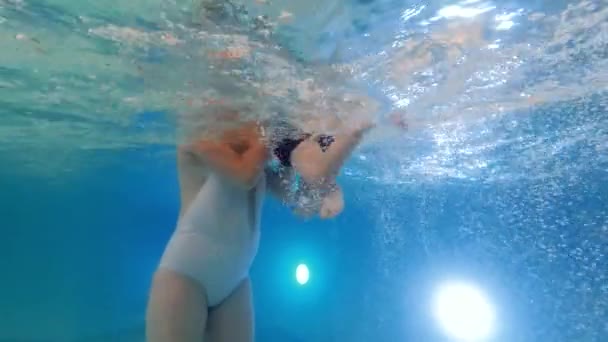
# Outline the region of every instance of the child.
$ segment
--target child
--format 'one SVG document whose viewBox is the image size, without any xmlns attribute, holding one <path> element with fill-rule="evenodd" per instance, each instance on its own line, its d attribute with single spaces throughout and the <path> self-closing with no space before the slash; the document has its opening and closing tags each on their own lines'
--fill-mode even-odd
<svg viewBox="0 0 608 342">
<path fill-rule="evenodd" d="M 304 216 L 311 216 L 318 213 L 321 218 L 332 218 L 340 214 L 344 207 L 344 202 L 342 190 L 336 182 L 336 178 L 343 164 L 366 132 L 373 128 L 373 123 L 369 121 L 362 121 L 353 125 L 339 127 L 336 133 L 331 135 L 320 133 L 313 133 L 308 126 L 309 133 L 289 125 L 274 142 L 273 152 L 279 161 L 282 168 L 287 169 L 291 178 L 294 173 L 300 174 L 302 180 L 299 191 L 299 199 L 296 204 L 296 212 Z"/>
</svg>

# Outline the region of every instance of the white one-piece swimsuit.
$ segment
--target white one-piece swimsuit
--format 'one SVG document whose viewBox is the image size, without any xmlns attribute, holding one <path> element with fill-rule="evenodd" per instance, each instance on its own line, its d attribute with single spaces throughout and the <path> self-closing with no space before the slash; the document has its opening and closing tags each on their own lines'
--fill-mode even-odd
<svg viewBox="0 0 608 342">
<path fill-rule="evenodd" d="M 212 307 L 219 304 L 230 295 L 247 276 L 258 249 L 260 233 L 260 219 L 266 184 L 265 177 L 260 177 L 260 181 L 250 190 L 238 186 L 216 174 L 211 173 L 190 206 L 179 221 L 176 229 L 169 242 L 161 259 L 160 266 L 193 278 L 203 286 L 207 294 L 208 306 Z"/>
</svg>

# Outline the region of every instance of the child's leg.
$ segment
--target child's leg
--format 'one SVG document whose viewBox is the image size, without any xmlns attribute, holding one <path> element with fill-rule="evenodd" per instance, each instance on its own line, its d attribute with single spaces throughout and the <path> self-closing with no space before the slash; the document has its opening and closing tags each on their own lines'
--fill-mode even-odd
<svg viewBox="0 0 608 342">
<path fill-rule="evenodd" d="M 172 271 L 160 268 L 154 276 L 146 316 L 146 334 L 148 342 L 203 342 L 207 316 L 207 303 L 205 290 L 195 281 Z"/>
<path fill-rule="evenodd" d="M 322 201 L 321 207 L 319 212 L 319 216 L 323 219 L 334 218 L 342 212 L 344 208 L 344 198 L 343 193 L 341 188 L 336 184 L 334 189 L 325 196 Z"/>
<path fill-rule="evenodd" d="M 341 132 L 330 137 L 331 141 L 325 148 L 321 148 L 320 143 L 314 136 L 303 141 L 294 149 L 291 155 L 291 163 L 307 183 L 322 186 L 331 186 L 344 163 L 362 139 L 364 134 L 375 126 L 371 120 L 365 119 L 358 121 L 355 118 L 356 125 L 344 127 Z M 391 124 L 403 130 L 408 130 L 408 121 L 397 112 L 390 115 L 390 120 Z"/>
<path fill-rule="evenodd" d="M 299 144 L 294 150 L 291 156 L 291 161 L 293 165 L 307 183 L 321 185 L 328 182 L 332 182 L 342 166 L 351 153 L 361 140 L 364 133 L 372 127 L 371 123 L 366 125 L 332 136 L 332 142 L 324 150 L 319 146 L 319 142 L 313 137 L 306 140 Z"/>
</svg>

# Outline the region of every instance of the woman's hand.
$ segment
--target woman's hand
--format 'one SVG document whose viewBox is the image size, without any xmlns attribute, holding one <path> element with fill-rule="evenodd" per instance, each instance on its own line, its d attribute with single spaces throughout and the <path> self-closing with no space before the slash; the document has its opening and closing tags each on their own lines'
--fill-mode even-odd
<svg viewBox="0 0 608 342">
<path fill-rule="evenodd" d="M 210 167 L 220 174 L 226 175 L 245 187 L 250 188 L 256 185 L 263 172 L 264 165 L 269 156 L 257 123 L 245 123 L 237 128 L 228 130 L 224 132 L 219 140 L 207 139 L 201 139 L 192 144 L 190 149 L 204 161 Z"/>
<path fill-rule="evenodd" d="M 248 122 L 237 128 L 226 130 L 221 136 L 220 140 L 228 144 L 239 156 L 249 149 L 255 146 L 263 145 L 263 140 L 264 138 L 261 133 L 261 128 L 257 122 Z"/>
</svg>

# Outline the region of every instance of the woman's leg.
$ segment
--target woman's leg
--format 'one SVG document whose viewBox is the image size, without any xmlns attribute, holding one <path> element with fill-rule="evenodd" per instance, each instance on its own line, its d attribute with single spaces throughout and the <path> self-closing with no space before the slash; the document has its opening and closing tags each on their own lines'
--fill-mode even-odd
<svg viewBox="0 0 608 342">
<path fill-rule="evenodd" d="M 206 342 L 252 342 L 254 339 L 254 315 L 251 284 L 249 278 L 246 278 L 229 297 L 216 307 L 210 310 L 207 327 L 207 337 Z"/>
<path fill-rule="evenodd" d="M 203 342 L 207 316 L 207 302 L 204 288 L 195 281 L 187 277 L 166 269 L 159 269 L 154 276 L 146 316 L 146 334 L 148 342 Z"/>
</svg>

